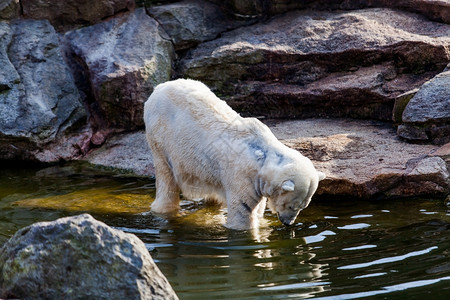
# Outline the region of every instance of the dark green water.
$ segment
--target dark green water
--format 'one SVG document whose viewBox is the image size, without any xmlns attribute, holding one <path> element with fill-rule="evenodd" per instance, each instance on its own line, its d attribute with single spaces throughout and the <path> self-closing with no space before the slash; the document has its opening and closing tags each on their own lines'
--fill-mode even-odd
<svg viewBox="0 0 450 300">
<path fill-rule="evenodd" d="M 0 169 L 0 246 L 21 227 L 40 221 L 86 212 L 111 226 L 137 235 L 145 242 L 149 251 L 181 299 L 298 299 L 309 298 L 332 299 L 450 299 L 450 204 L 444 199 L 398 200 L 384 201 L 314 201 L 299 217 L 294 227 L 286 228 L 270 213 L 266 212 L 267 224 L 257 232 L 237 232 L 228 230 L 221 226 L 226 211 L 188 201 L 183 201 L 181 217 L 165 220 L 146 213 L 154 195 L 154 186 L 151 180 L 109 176 L 88 168 L 71 166 L 42 169 Z"/>
</svg>

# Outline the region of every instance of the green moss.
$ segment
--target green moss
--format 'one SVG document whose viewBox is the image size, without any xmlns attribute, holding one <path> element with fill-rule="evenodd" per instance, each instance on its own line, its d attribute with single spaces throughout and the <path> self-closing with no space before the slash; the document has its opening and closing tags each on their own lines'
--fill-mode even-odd
<svg viewBox="0 0 450 300">
<path fill-rule="evenodd" d="M 97 213 L 140 213 L 148 211 L 150 204 L 153 200 L 152 195 L 131 193 L 119 193 L 116 188 L 112 187 L 99 188 L 80 190 L 60 195 L 52 195 L 47 197 L 37 198 L 29 198 L 15 202 L 18 206 L 27 207 L 64 210 L 73 212 L 82 211 L 87 211 Z"/>
<path fill-rule="evenodd" d="M 404 110 L 409 102 L 414 96 L 417 93 L 418 89 L 414 89 L 414 90 L 409 91 L 397 97 L 394 104 L 392 118 L 394 123 L 398 123 L 396 124 L 402 123 L 402 115 Z"/>
</svg>

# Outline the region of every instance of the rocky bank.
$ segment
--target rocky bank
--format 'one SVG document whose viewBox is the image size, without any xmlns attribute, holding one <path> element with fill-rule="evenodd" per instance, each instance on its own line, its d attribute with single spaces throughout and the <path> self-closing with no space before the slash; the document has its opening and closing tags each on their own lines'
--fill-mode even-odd
<svg viewBox="0 0 450 300">
<path fill-rule="evenodd" d="M 449 193 L 450 91 L 450 71 L 446 69 L 450 61 L 450 2 L 439 0 L 389 1 L 380 0 L 310 1 L 250 0 L 246 1 L 187 0 L 183 1 L 150 1 L 117 0 L 85 1 L 57 1 L 1 0 L 0 8 L 0 160 L 47 162 L 81 160 L 131 171 L 138 175 L 152 175 L 152 165 L 143 134 L 143 104 L 157 84 L 174 78 L 187 77 L 203 81 L 218 95 L 244 116 L 256 116 L 269 125 L 278 137 L 310 158 L 328 177 L 320 186 L 318 193 L 325 196 L 374 198 L 380 197 L 427 196 L 443 197 Z"/>
</svg>

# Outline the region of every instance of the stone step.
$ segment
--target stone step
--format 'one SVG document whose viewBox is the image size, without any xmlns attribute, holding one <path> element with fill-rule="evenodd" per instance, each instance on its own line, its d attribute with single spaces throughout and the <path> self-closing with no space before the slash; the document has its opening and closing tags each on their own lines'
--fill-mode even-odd
<svg viewBox="0 0 450 300">
<path fill-rule="evenodd" d="M 396 96 L 418 87 L 444 69 L 448 62 L 450 39 L 450 29 L 448 25 L 429 21 L 418 15 L 389 9 L 367 9 L 350 12 L 296 11 L 275 18 L 267 22 L 237 29 L 223 34 L 220 38 L 201 44 L 190 52 L 180 61 L 179 71 L 182 76 L 203 81 L 238 110 L 246 114 L 280 118 L 323 116 L 366 117 L 384 120 L 391 118 L 391 112 L 386 111 L 386 105 L 392 108 Z M 381 102 L 383 107 L 384 113 L 379 113 Z M 331 107 L 322 111 L 324 105 Z"/>
</svg>

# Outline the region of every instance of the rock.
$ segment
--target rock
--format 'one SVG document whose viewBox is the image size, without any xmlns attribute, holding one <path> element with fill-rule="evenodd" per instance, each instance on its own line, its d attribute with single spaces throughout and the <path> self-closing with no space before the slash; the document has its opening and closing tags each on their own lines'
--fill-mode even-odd
<svg viewBox="0 0 450 300">
<path fill-rule="evenodd" d="M 414 123 L 441 122 L 450 121 L 450 70 L 439 74 L 435 77 L 421 86 L 421 87 L 411 100 L 406 107 L 402 117 L 403 122 Z"/>
<path fill-rule="evenodd" d="M 260 18 L 269 14 L 271 14 L 270 7 L 273 1 L 247 0 L 242 1 L 236 0 L 225 1 L 215 0 L 210 0 L 208 1 L 218 5 L 228 14 L 237 18 L 243 19 L 244 18 L 249 19 Z"/>
<path fill-rule="evenodd" d="M 64 1 L 52 0 L 20 0 L 24 17 L 34 19 L 46 19 L 50 21 L 53 26 L 62 31 L 79 26 L 84 26 L 97 23 L 120 12 L 131 10 L 134 9 L 135 1 L 131 0 L 102 0 L 98 1 L 78 0 L 68 0 Z"/>
<path fill-rule="evenodd" d="M 320 182 L 317 194 L 323 197 L 373 198 L 442 196 L 450 192 L 450 181 L 448 175 L 450 156 L 449 147 L 430 145 L 409 144 L 398 139 L 394 129 L 389 123 L 346 119 L 311 119 L 290 121 L 268 120 L 264 121 L 278 138 L 285 144 L 299 151 L 312 160 L 318 170 L 326 173 L 327 178 Z M 145 133 L 141 131 L 133 134 L 120 135 L 110 140 L 101 148 L 90 153 L 87 158 L 89 162 L 106 167 L 116 168 L 124 172 L 154 176 L 150 153 L 145 140 Z"/>
<path fill-rule="evenodd" d="M 219 5 L 233 16 L 240 18 L 260 18 L 284 13 L 289 11 L 308 8 L 319 10 L 351 10 L 375 7 L 394 8 L 401 9 L 422 14 L 432 20 L 450 23 L 450 4 L 448 1 L 436 0 L 400 0 L 396 1 L 386 0 L 339 0 L 335 1 L 321 0 L 295 1 L 297 0 L 233 0 L 229 1 L 211 0 L 209 1 Z"/>
<path fill-rule="evenodd" d="M 93 101 L 98 107 L 98 111 L 105 121 L 106 127 L 130 130 L 143 126 L 143 104 L 151 93 L 154 86 L 170 79 L 172 63 L 174 53 L 172 45 L 168 38 L 155 20 L 146 15 L 145 10 L 141 8 L 119 17 L 91 26 L 66 33 L 65 39 L 76 61 L 81 62 L 80 68 L 84 68 L 87 75 L 86 79 L 92 89 Z"/>
<path fill-rule="evenodd" d="M 433 155 L 440 156 L 444 157 L 446 159 L 450 159 L 450 143 L 448 143 L 444 145 L 437 149 L 433 153 Z"/>
<path fill-rule="evenodd" d="M 82 122 L 87 116 L 73 78 L 61 54 L 58 37 L 48 21 L 18 20 L 9 25 L 0 22 L 0 61 L 2 65 L 0 73 L 0 158 L 5 159 L 34 159 L 33 152 L 43 148 L 47 144 L 55 140 L 78 123 Z"/>
<path fill-rule="evenodd" d="M 89 125 L 85 125 L 70 133 L 66 133 L 62 136 L 58 137 L 58 139 L 47 144 L 44 147 L 34 150 L 32 159 L 42 163 L 52 163 L 56 162 L 77 160 L 83 157 L 95 146 L 93 141 L 95 134 Z"/>
<path fill-rule="evenodd" d="M 395 98 L 395 101 L 392 114 L 392 119 L 395 124 L 398 124 L 402 122 L 402 115 L 407 105 L 412 98 L 417 92 L 419 89 L 417 88 L 400 95 Z"/>
<path fill-rule="evenodd" d="M 2 0 L 0 3 L 0 21 L 3 20 L 10 20 L 15 18 L 18 17 L 19 13 L 19 0 Z"/>
<path fill-rule="evenodd" d="M 358 9 L 370 7 L 381 7 L 401 9 L 412 12 L 419 13 L 432 20 L 441 22 L 450 23 L 450 4 L 448 1 L 436 0 L 400 0 L 396 1 L 384 0 L 341 0 L 333 3 L 336 9 Z M 323 0 L 322 2 L 328 3 L 328 1 Z M 335 6 L 339 4 L 339 8 Z"/>
<path fill-rule="evenodd" d="M 331 120 L 319 119 L 313 120 L 286 121 L 274 124 L 271 128 L 275 135 L 290 147 L 298 150 L 311 159 L 318 170 L 323 172 L 328 176 L 320 184 L 317 194 L 328 197 L 386 198 L 397 197 L 443 196 L 450 192 L 449 172 L 446 163 L 437 153 L 438 147 L 431 145 L 419 145 L 405 143 L 397 139 L 395 131 L 389 124 L 370 121 L 338 120 Z"/>
<path fill-rule="evenodd" d="M 402 124 L 398 126 L 397 130 L 397 134 L 401 137 L 405 139 L 417 142 L 422 141 L 420 142 L 425 142 L 429 140 L 427 133 L 426 133 L 424 128 L 417 127 L 409 125 L 409 126 Z"/>
<path fill-rule="evenodd" d="M 105 224 L 96 220 L 87 214 L 77 216 L 62 218 L 52 222 L 40 222 L 19 230 L 0 250 L 0 297 L 15 297 L 27 299 L 178 299 L 167 280 L 153 261 L 143 242 L 134 235 L 111 228 Z"/>
<path fill-rule="evenodd" d="M 222 32 L 226 31 L 231 25 L 217 6 L 204 1 L 194 0 L 187 0 L 166 5 L 150 7 L 148 10 L 149 15 L 156 19 L 160 25 L 164 28 L 165 32 L 170 36 L 174 44 L 175 50 L 183 50 L 193 47 L 202 42 L 214 39 Z"/>
<path fill-rule="evenodd" d="M 406 182 L 391 189 L 389 193 L 394 196 L 399 195 L 408 195 L 412 196 L 424 194 L 434 194 L 429 192 L 434 190 L 437 195 L 446 195 L 450 191 L 449 174 L 445 161 L 439 157 L 426 157 L 426 158 L 407 161 L 407 168 L 405 172 Z"/>
<path fill-rule="evenodd" d="M 89 153 L 84 159 L 90 163 L 99 166 L 110 168 L 118 169 L 122 172 L 131 173 L 140 176 L 155 176 L 152 157 L 145 135 L 144 131 L 137 131 L 139 132 L 120 134 L 116 135 L 107 140 L 105 144 L 100 148 Z"/>
<path fill-rule="evenodd" d="M 408 140 L 417 141 L 431 141 L 436 144 L 444 144 L 450 142 L 450 70 L 439 74 L 435 77 L 421 86 L 417 92 L 408 103 L 402 114 L 402 120 L 403 124 L 399 126 L 398 131 L 399 136 Z"/>
<path fill-rule="evenodd" d="M 15 100 L 24 95 L 23 89 L 23 85 L 19 85 L 20 81 L 20 76 L 11 62 L 7 52 L 12 40 L 13 31 L 7 23 L 0 22 L 0 63 L 2 67 L 0 70 L 0 132 L 2 133 L 8 130 L 14 130 L 15 125 L 14 123 L 18 117 L 19 113 L 19 101 Z"/>
<path fill-rule="evenodd" d="M 281 118 L 332 117 L 349 117 L 391 120 L 395 97 L 419 86 L 445 68 L 450 54 L 450 26 L 427 21 L 418 15 L 385 9 L 369 9 L 352 12 L 330 12 L 298 11 L 274 18 L 268 22 L 234 30 L 223 34 L 218 39 L 200 44 L 181 60 L 179 73 L 183 76 L 203 81 L 221 95 L 234 108 L 245 115 L 251 115 Z"/>
<path fill-rule="evenodd" d="M 448 144 L 442 145 L 442 146 L 431 153 L 430 156 L 437 156 L 443 158 L 446 163 L 447 170 L 450 170 L 450 143 L 446 143 Z"/>
</svg>

